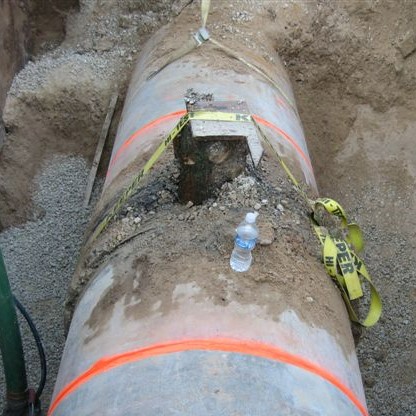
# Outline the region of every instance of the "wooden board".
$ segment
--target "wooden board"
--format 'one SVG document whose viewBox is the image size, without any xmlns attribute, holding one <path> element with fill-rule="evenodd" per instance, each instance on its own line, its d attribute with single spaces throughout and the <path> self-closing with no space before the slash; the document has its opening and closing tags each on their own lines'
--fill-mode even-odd
<svg viewBox="0 0 416 416">
<path fill-rule="evenodd" d="M 110 101 L 106 117 L 104 122 L 102 128 L 99 140 L 97 146 L 94 158 L 88 179 L 88 181 L 85 193 L 84 203 L 84 207 L 88 207 L 91 196 L 93 185 L 95 180 L 96 174 L 104 147 L 106 138 L 107 138 L 109 129 L 114 112 L 118 97 L 118 92 L 115 92 L 112 97 Z"/>
</svg>

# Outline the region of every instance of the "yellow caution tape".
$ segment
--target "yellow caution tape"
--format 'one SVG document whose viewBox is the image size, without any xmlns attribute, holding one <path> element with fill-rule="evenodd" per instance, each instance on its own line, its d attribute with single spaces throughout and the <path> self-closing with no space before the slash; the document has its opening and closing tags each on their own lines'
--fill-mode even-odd
<svg viewBox="0 0 416 416">
<path fill-rule="evenodd" d="M 256 65 L 251 63 L 230 48 L 226 46 L 218 41 L 210 37 L 208 40 L 222 50 L 228 55 L 244 64 L 246 66 L 260 75 L 270 83 L 273 87 L 277 89 L 295 113 L 298 114 L 295 103 L 291 99 L 283 90 L 281 86 L 277 84 L 274 80 L 261 69 Z"/>
<path fill-rule="evenodd" d="M 210 0 L 201 0 L 201 20 L 202 28 L 205 28 L 210 8 Z"/>
<path fill-rule="evenodd" d="M 378 293 L 362 260 L 354 253 L 352 253 L 354 257 L 354 264 L 358 273 L 366 280 L 369 285 L 370 289 L 370 305 L 369 310 L 367 316 L 363 322 L 360 321 L 352 308 L 349 312 L 351 319 L 355 322 L 367 327 L 373 326 L 379 319 L 381 315 L 382 311 L 382 304 L 381 299 Z"/>
<path fill-rule="evenodd" d="M 337 264 L 339 257 L 339 248 L 342 248 L 341 253 L 345 253 L 343 243 L 346 247 L 346 241 L 334 239 L 323 230 L 323 227 L 313 224 L 314 229 L 319 239 L 323 245 L 323 259 L 326 270 L 330 276 L 334 278 L 337 283 L 346 306 L 351 320 L 365 327 L 373 326 L 380 318 L 382 310 L 382 304 L 381 299 L 362 260 L 351 250 L 349 252 L 353 266 L 355 272 L 368 282 L 370 290 L 370 304 L 366 318 L 362 321 L 359 319 L 351 303 L 352 297 L 345 274 L 339 273 Z M 361 286 L 359 290 L 361 291 Z"/>
<path fill-rule="evenodd" d="M 178 123 L 161 143 L 141 170 L 121 195 L 105 217 L 96 228 L 91 238 L 93 242 L 117 215 L 122 207 L 137 190 L 143 178 L 151 169 L 169 145 L 179 134 L 190 120 L 245 122 L 253 122 L 263 139 L 270 147 L 295 188 L 314 212 L 320 207 L 341 220 L 341 226 L 347 233 L 345 240 L 332 237 L 324 227 L 319 225 L 315 217 L 311 217 L 312 226 L 323 248 L 323 260 L 326 271 L 337 283 L 339 287 L 351 320 L 363 326 L 368 327 L 374 325 L 381 316 L 382 308 L 381 300 L 364 264 L 351 248 L 352 245 L 358 253 L 364 246 L 361 230 L 357 224 L 348 222 L 344 209 L 335 200 L 328 198 L 319 198 L 314 201 L 309 198 L 288 167 L 258 124 L 250 115 L 239 113 L 229 113 L 210 111 L 197 111 L 188 113 L 181 118 Z M 360 277 L 368 282 L 370 289 L 370 306 L 365 321 L 360 321 L 350 301 L 363 297 Z"/>
<path fill-rule="evenodd" d="M 361 230 L 358 225 L 353 223 L 349 224 L 344 210 L 340 204 L 329 198 L 320 198 L 315 201 L 315 207 L 322 206 L 331 214 L 341 219 L 341 226 L 347 230 L 348 234 L 345 240 L 335 238 L 329 235 L 325 228 L 318 225 L 313 218 L 312 225 L 317 236 L 323 247 L 323 260 L 326 271 L 337 282 L 348 311 L 351 320 L 365 327 L 373 326 L 379 319 L 382 311 L 382 305 L 380 297 L 375 287 L 363 262 L 350 247 L 352 244 L 357 252 L 361 251 L 364 246 Z M 370 304 L 365 321 L 360 321 L 351 303 L 352 300 L 362 297 L 363 294 L 360 277 L 368 283 L 370 290 Z"/>
<path fill-rule="evenodd" d="M 216 121 L 239 122 L 244 122 L 249 123 L 253 121 L 250 115 L 241 113 L 230 113 L 211 111 L 194 111 L 188 113 L 189 117 L 189 120 L 193 120 Z"/>
<path fill-rule="evenodd" d="M 313 206 L 313 202 L 308 197 L 297 180 L 291 172 L 289 168 L 283 160 L 279 153 L 276 150 L 260 126 L 254 118 L 251 119 L 259 133 L 262 138 L 267 144 L 277 159 L 289 178 L 292 183 L 296 189 L 308 204 L 311 208 Z"/>
<path fill-rule="evenodd" d="M 316 207 L 317 206 L 321 206 L 329 213 L 341 219 L 343 227 L 347 225 L 347 219 L 345 213 L 343 209 L 337 202 L 332 199 L 328 198 L 318 198 L 315 202 Z"/>
<path fill-rule="evenodd" d="M 184 115 L 161 143 L 141 170 L 133 179 L 129 186 L 124 191 L 109 211 L 105 217 L 98 225 L 95 229 L 90 241 L 94 241 L 117 215 L 122 207 L 137 190 L 143 178 L 150 170 L 172 141 L 175 139 L 190 120 L 222 121 L 231 122 L 251 122 L 251 116 L 246 114 L 238 113 L 230 113 L 211 111 L 194 111 Z"/>
<path fill-rule="evenodd" d="M 152 72 L 148 77 L 149 80 L 171 64 L 184 57 L 198 47 L 203 43 L 210 42 L 220 49 L 229 56 L 239 61 L 258 74 L 274 87 L 283 97 L 292 110 L 297 114 L 298 114 L 296 106 L 293 100 L 283 91 L 282 87 L 261 69 L 256 65 L 248 61 L 239 54 L 230 48 L 218 41 L 212 38 L 206 30 L 206 24 L 210 8 L 210 0 L 201 0 L 201 28 L 179 47 L 172 52 L 165 63 L 158 69 Z M 205 36 L 201 37 L 197 35 L 203 31 Z"/>
<path fill-rule="evenodd" d="M 363 238 L 361 230 L 357 224 L 348 222 L 345 212 L 341 205 L 333 199 L 327 198 L 319 198 L 314 201 L 309 198 L 277 151 L 272 145 L 266 134 L 262 130 L 256 121 L 253 119 L 255 125 L 263 139 L 269 146 L 284 170 L 297 191 L 302 196 L 314 213 L 319 207 L 323 207 L 326 211 L 340 219 L 342 228 L 346 231 L 347 235 L 345 240 L 335 238 L 329 235 L 328 231 L 317 223 L 315 216 L 311 218 L 312 226 L 323 248 L 322 252 L 324 265 L 327 272 L 337 283 L 346 306 L 351 320 L 363 326 L 368 327 L 373 325 L 379 320 L 382 310 L 382 305 L 380 297 L 372 281 L 364 264 L 351 248 L 352 245 L 356 252 L 360 252 L 364 246 Z M 368 282 L 370 289 L 370 305 L 366 318 L 362 321 L 360 321 L 350 301 L 363 297 L 363 292 L 360 277 Z"/>
<path fill-rule="evenodd" d="M 332 271 L 329 267 L 330 263 L 336 269 L 337 263 L 340 269 L 343 279 L 341 279 L 348 293 L 350 299 L 353 300 L 363 296 L 361 285 L 358 275 L 354 265 L 354 260 L 347 243 L 343 240 L 334 238 L 330 238 L 327 236 L 324 246 L 323 254 L 325 267 Z M 330 240 L 331 247 L 329 249 L 326 244 Z M 330 275 L 336 278 L 336 272 Z"/>
<path fill-rule="evenodd" d="M 341 225 L 347 232 L 346 241 L 353 246 L 356 252 L 360 252 L 364 247 L 364 242 L 361 230 L 358 224 L 352 223 L 348 223 L 345 212 L 341 205 L 333 199 L 327 198 L 318 198 L 315 202 L 315 209 L 321 206 L 329 213 L 337 217 L 341 220 Z"/>
<path fill-rule="evenodd" d="M 210 37 L 206 40 L 212 43 L 228 55 L 237 60 L 241 62 L 249 68 L 254 71 L 260 75 L 265 79 L 280 92 L 294 112 L 297 113 L 297 110 L 295 104 L 277 83 L 261 69 L 256 65 L 251 63 L 230 48 L 226 46 L 220 42 Z M 210 7 L 210 0 L 201 0 L 201 12 L 202 28 L 205 29 Z"/>
</svg>

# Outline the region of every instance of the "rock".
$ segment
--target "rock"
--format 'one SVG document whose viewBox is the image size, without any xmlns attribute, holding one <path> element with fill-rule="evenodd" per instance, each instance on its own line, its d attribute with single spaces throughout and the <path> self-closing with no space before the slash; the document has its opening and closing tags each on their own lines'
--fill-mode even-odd
<svg viewBox="0 0 416 416">
<path fill-rule="evenodd" d="M 373 362 L 371 358 L 369 357 L 365 357 L 362 359 L 362 363 L 364 367 L 369 368 L 373 365 Z"/>
<path fill-rule="evenodd" d="M 141 222 L 141 218 L 139 217 L 135 217 L 133 221 L 134 221 L 135 224 L 139 224 Z"/>
<path fill-rule="evenodd" d="M 256 203 L 253 208 L 257 211 L 261 209 L 261 204 L 260 203 Z"/>
<path fill-rule="evenodd" d="M 95 42 L 94 49 L 95 51 L 100 52 L 108 51 L 113 48 L 114 45 L 113 42 L 107 39 L 100 39 Z"/>
<path fill-rule="evenodd" d="M 243 191 L 248 191 L 256 184 L 256 180 L 252 177 L 247 177 L 241 176 L 236 179 L 237 184 L 239 189 Z"/>
<path fill-rule="evenodd" d="M 277 208 L 280 212 L 284 212 L 284 208 L 282 204 L 278 204 L 277 207 Z"/>
<path fill-rule="evenodd" d="M 394 68 L 396 73 L 398 74 L 402 72 L 404 65 L 404 60 L 402 56 L 401 56 L 398 52 L 395 60 L 394 63 Z"/>
<path fill-rule="evenodd" d="M 221 206 L 219 207 L 220 211 L 225 211 L 226 207 L 225 206 Z"/>
<path fill-rule="evenodd" d="M 370 376 L 366 376 L 368 377 L 364 377 L 364 383 L 367 387 L 371 388 L 375 385 L 376 381 L 374 377 Z"/>
<path fill-rule="evenodd" d="M 218 205 L 215 201 L 212 205 L 213 208 L 216 208 Z"/>
<path fill-rule="evenodd" d="M 343 5 L 350 14 L 356 14 L 363 17 L 364 18 L 371 13 L 372 13 L 374 6 L 373 2 L 370 0 L 360 0 L 362 1 L 352 2 L 346 2 Z"/>
<path fill-rule="evenodd" d="M 309 296 L 307 296 L 306 299 L 307 302 L 310 303 L 314 302 L 314 301 L 313 297 Z"/>
<path fill-rule="evenodd" d="M 132 20 L 130 16 L 128 15 L 120 15 L 118 19 L 119 28 L 120 27 L 126 29 L 130 27 L 132 24 Z"/>
<path fill-rule="evenodd" d="M 2 147 L 4 143 L 6 135 L 5 129 L 3 123 L 3 122 L 0 118 L 0 153 L 2 148 Z"/>
<path fill-rule="evenodd" d="M 229 196 L 230 200 L 235 201 L 237 200 L 237 195 L 235 191 L 231 191 L 229 194 Z"/>
<path fill-rule="evenodd" d="M 180 221 L 184 221 L 185 218 L 184 215 L 180 214 L 178 217 L 179 222 Z"/>
<path fill-rule="evenodd" d="M 186 205 L 185 204 L 185 208 L 189 209 L 190 208 L 195 204 L 191 201 L 188 201 Z"/>
<path fill-rule="evenodd" d="M 416 33 L 413 31 L 409 32 L 407 32 L 403 39 L 398 44 L 398 48 L 402 54 L 403 58 L 405 58 L 412 54 L 416 49 Z"/>
<path fill-rule="evenodd" d="M 266 199 L 262 199 L 261 202 L 262 205 L 267 205 L 268 204 L 268 200 Z"/>
<path fill-rule="evenodd" d="M 275 238 L 275 233 L 273 227 L 271 223 L 260 223 L 259 226 L 259 237 L 258 241 L 259 245 L 263 246 L 267 246 L 272 244 Z"/>
<path fill-rule="evenodd" d="M 388 355 L 388 350 L 386 349 L 381 349 L 377 351 L 376 351 L 374 355 L 374 357 L 375 361 L 380 362 L 384 362 L 386 359 Z"/>
<path fill-rule="evenodd" d="M 39 206 L 35 206 L 30 216 L 30 219 L 34 221 L 36 221 L 40 220 L 45 217 L 46 213 L 46 210 L 43 208 Z"/>
<path fill-rule="evenodd" d="M 94 46 L 92 39 L 88 38 L 83 39 L 77 46 L 78 50 L 81 52 L 83 52 L 90 51 Z"/>
</svg>

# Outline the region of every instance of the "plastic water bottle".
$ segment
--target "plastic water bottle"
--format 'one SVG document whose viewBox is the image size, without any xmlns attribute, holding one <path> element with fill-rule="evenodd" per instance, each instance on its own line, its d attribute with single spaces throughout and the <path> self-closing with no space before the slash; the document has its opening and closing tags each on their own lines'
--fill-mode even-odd
<svg viewBox="0 0 416 416">
<path fill-rule="evenodd" d="M 252 261 L 252 255 L 251 251 L 254 249 L 259 233 L 256 223 L 256 219 L 259 213 L 255 212 L 246 214 L 245 220 L 239 224 L 236 230 L 237 234 L 235 240 L 235 245 L 230 258 L 230 265 L 233 270 L 239 272 L 245 272 L 250 268 Z"/>
</svg>

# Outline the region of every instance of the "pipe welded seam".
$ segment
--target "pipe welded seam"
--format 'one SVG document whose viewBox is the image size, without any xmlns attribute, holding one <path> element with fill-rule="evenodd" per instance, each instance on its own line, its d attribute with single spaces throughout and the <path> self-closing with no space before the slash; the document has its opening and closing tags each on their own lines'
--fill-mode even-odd
<svg viewBox="0 0 416 416">
<path fill-rule="evenodd" d="M 185 115 L 188 112 L 185 110 L 177 110 L 179 111 L 172 112 L 162 116 L 147 123 L 132 134 L 120 147 L 112 158 L 110 164 L 107 174 L 108 177 L 111 171 L 119 157 L 124 153 L 131 144 L 143 134 L 155 128 L 162 123 L 173 119 L 177 119 Z M 293 138 L 279 127 L 267 120 L 257 115 L 252 115 L 253 119 L 258 123 L 270 128 L 277 133 L 290 144 L 306 163 L 313 177 L 313 168 L 309 158 Z"/>
<path fill-rule="evenodd" d="M 66 385 L 57 395 L 50 407 L 48 412 L 48 416 L 52 416 L 58 406 L 74 392 L 95 377 L 99 375 L 121 366 L 149 358 L 164 355 L 188 351 L 211 351 L 226 352 L 249 355 L 272 360 L 288 364 L 302 369 L 320 377 L 330 383 L 344 394 L 356 407 L 363 416 L 368 416 L 368 412 L 365 405 L 361 402 L 351 389 L 349 388 L 334 375 L 327 370 L 312 362 L 300 356 L 295 355 L 273 346 L 254 341 L 228 338 L 211 338 L 209 339 L 194 339 L 175 341 L 156 344 L 146 347 L 102 358 L 94 363 L 90 368 Z"/>
</svg>

